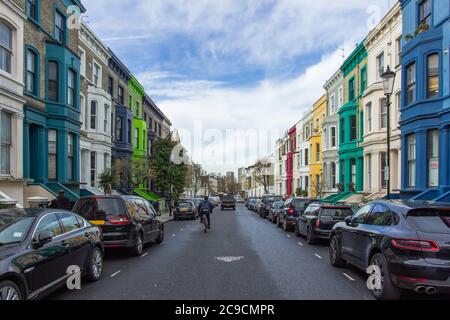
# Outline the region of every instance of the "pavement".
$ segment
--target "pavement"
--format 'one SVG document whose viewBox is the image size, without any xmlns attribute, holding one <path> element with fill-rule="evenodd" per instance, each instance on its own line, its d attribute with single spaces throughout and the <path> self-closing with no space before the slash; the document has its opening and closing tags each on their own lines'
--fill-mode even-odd
<svg viewBox="0 0 450 320">
<path fill-rule="evenodd" d="M 70 291 L 64 288 L 51 295 L 50 299 L 86 299 L 91 300 L 102 299 L 125 300 L 135 299 L 228 300 L 282 300 L 286 299 L 341 300 L 369 300 L 373 299 L 366 286 L 366 275 L 355 268 L 349 267 L 340 269 L 332 267 L 328 260 L 328 246 L 326 242 L 310 247 L 303 238 L 296 237 L 294 233 L 287 233 L 240 205 L 236 211 L 221 211 L 216 209 L 211 217 L 212 231 L 205 234 L 199 221 L 168 221 L 165 226 L 165 241 L 159 245 L 153 244 L 146 247 L 141 257 L 132 257 L 127 252 L 111 251 L 106 254 L 102 279 L 97 282 L 88 284 L 83 282 L 81 291 Z"/>
<path fill-rule="evenodd" d="M 161 214 L 162 215 L 158 217 L 160 221 L 161 220 L 164 223 L 166 223 L 173 220 L 173 216 L 174 215 L 170 216 L 169 212 L 165 212 Z"/>
</svg>

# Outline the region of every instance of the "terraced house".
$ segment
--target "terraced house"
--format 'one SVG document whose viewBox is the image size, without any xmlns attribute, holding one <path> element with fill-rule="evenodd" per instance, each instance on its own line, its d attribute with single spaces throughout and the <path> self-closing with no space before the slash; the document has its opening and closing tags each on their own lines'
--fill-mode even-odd
<svg viewBox="0 0 450 320">
<path fill-rule="evenodd" d="M 78 198 L 80 187 L 80 116 L 81 112 L 80 93 L 80 82 L 79 31 L 75 28 L 69 28 L 66 22 L 69 17 L 67 11 L 68 6 L 76 5 L 84 12 L 84 6 L 77 0 L 62 0 L 30 1 L 25 1 L 27 18 L 24 35 L 24 52 L 27 63 L 25 70 L 27 77 L 27 85 L 24 90 L 25 102 L 24 106 L 23 147 L 23 159 L 24 177 L 29 181 L 26 192 L 27 196 L 39 195 L 51 198 L 61 189 L 66 190 L 66 196 L 73 200 Z"/>
<path fill-rule="evenodd" d="M 365 46 L 368 53 L 367 64 L 368 86 L 363 95 L 361 105 L 364 109 L 364 141 L 362 145 L 364 149 L 364 191 L 371 196 L 366 200 L 372 200 L 386 196 L 387 191 L 387 145 L 388 109 L 390 110 L 391 170 L 390 178 L 391 182 L 391 191 L 400 189 L 401 171 L 401 153 L 399 124 L 401 84 L 401 67 L 400 60 L 402 29 L 402 17 L 400 5 L 398 2 L 386 15 L 382 20 L 368 35 L 365 42 Z M 390 108 L 388 108 L 386 97 L 384 93 L 382 76 L 388 67 L 396 73 L 393 93 Z"/>
<path fill-rule="evenodd" d="M 146 158 L 147 154 L 147 124 L 143 118 L 143 109 L 142 105 L 144 100 L 145 92 L 144 88 L 142 86 L 134 76 L 132 76 L 128 84 L 129 92 L 129 106 L 132 111 L 133 115 L 132 147 L 133 152 L 132 157 L 134 160 Z"/>
<path fill-rule="evenodd" d="M 363 40 L 356 48 L 345 61 L 341 68 L 344 76 L 344 104 L 339 110 L 339 145 L 340 179 L 339 179 L 341 186 L 345 192 L 363 191 L 364 164 L 363 157 L 363 149 L 362 145 L 363 141 L 363 109 L 361 106 L 361 97 L 367 88 L 367 53 Z"/>
<path fill-rule="evenodd" d="M 81 105 L 81 133 L 80 146 L 81 154 L 80 158 L 81 164 L 80 178 L 82 195 L 101 194 L 100 190 L 98 190 L 98 176 L 106 169 L 111 168 L 112 141 L 111 137 L 112 133 L 112 123 L 111 118 L 112 106 L 108 62 L 110 58 L 108 49 L 86 24 L 82 22 L 80 32 L 80 40 L 79 53 L 81 64 L 80 68 L 81 80 L 80 107 Z"/>
<path fill-rule="evenodd" d="M 405 170 L 401 184 L 402 197 L 412 197 L 423 200 L 431 200 L 450 201 L 450 161 L 449 157 L 450 141 L 449 137 L 450 131 L 450 8 L 450 1 L 428 0 L 417 1 L 412 0 L 401 0 L 403 15 L 403 33 L 401 58 L 402 70 L 401 118 L 400 122 L 402 145 L 404 149 L 401 159 L 401 165 Z"/>
<path fill-rule="evenodd" d="M 312 127 L 313 129 L 312 134 L 309 140 L 310 144 L 311 155 L 310 170 L 311 192 L 311 197 L 322 197 L 324 188 L 323 177 L 322 152 L 322 135 L 323 123 L 325 116 L 327 105 L 327 99 L 325 94 L 314 103 L 312 110 Z"/>
<path fill-rule="evenodd" d="M 23 154 L 22 144 L 23 138 L 23 108 L 24 100 L 23 96 L 24 86 L 24 50 L 23 39 L 25 15 L 25 3 L 20 0 L 0 0 L 0 7 L 0 206 L 18 204 L 24 206 Z M 32 73 L 26 74 L 27 90 L 33 91 L 37 80 Z M 27 67 L 33 71 L 35 61 L 30 54 Z"/>
</svg>

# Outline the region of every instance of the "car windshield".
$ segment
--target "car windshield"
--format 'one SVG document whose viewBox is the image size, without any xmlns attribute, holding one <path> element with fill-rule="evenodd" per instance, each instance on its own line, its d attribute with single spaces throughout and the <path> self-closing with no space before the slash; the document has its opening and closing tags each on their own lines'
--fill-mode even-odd
<svg viewBox="0 0 450 320">
<path fill-rule="evenodd" d="M 23 241 L 28 233 L 33 222 L 35 218 L 33 217 L 16 216 L 0 215 L 0 246 L 15 243 L 19 243 Z"/>
<path fill-rule="evenodd" d="M 283 207 L 284 203 L 283 201 L 278 201 L 273 204 L 273 208 L 277 209 L 281 209 L 279 208 Z"/>
<path fill-rule="evenodd" d="M 187 208 L 192 207 L 192 203 L 190 202 L 180 202 L 179 204 L 178 202 L 178 207 L 183 208 Z"/>
<path fill-rule="evenodd" d="M 307 208 L 308 206 L 311 202 L 309 201 L 304 200 L 300 199 L 294 199 L 292 202 L 296 210 L 303 209 Z"/>
<path fill-rule="evenodd" d="M 443 210 L 427 209 L 421 209 L 417 210 L 413 210 L 407 214 L 407 221 L 411 227 L 421 232 L 432 233 L 443 233 L 450 234 L 450 211 Z"/>
<path fill-rule="evenodd" d="M 123 200 L 119 198 L 106 198 L 104 199 L 89 198 L 78 200 L 72 211 L 84 217 L 89 220 L 103 219 L 107 221 L 107 217 L 112 217 L 122 215 L 126 213 L 125 205 Z"/>
<path fill-rule="evenodd" d="M 321 213 L 322 216 L 327 216 L 332 217 L 338 219 L 343 219 L 348 216 L 351 216 L 353 213 L 351 209 L 349 208 L 322 208 Z"/>
<path fill-rule="evenodd" d="M 222 200 L 225 201 L 234 201 L 234 197 L 232 196 L 223 196 Z"/>
</svg>

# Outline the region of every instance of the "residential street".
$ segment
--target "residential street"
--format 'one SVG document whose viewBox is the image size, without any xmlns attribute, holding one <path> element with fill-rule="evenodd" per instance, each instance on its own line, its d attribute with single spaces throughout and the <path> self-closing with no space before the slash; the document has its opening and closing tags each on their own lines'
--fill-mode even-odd
<svg viewBox="0 0 450 320">
<path fill-rule="evenodd" d="M 59 290 L 49 298 L 56 299 L 162 299 L 295 299 L 373 299 L 365 285 L 364 274 L 351 268 L 335 269 L 328 262 L 328 245 L 308 246 L 303 238 L 298 238 L 292 233 L 285 233 L 242 206 L 238 206 L 237 212 L 215 210 L 212 216 L 212 233 L 204 234 L 198 221 L 174 221 L 166 224 L 166 241 L 161 245 L 149 245 L 141 258 L 130 257 L 126 253 L 114 252 L 107 255 L 102 279 L 96 283 L 83 285 L 80 291 Z M 242 257 L 240 261 L 228 262 L 216 259 L 220 257 Z"/>
</svg>

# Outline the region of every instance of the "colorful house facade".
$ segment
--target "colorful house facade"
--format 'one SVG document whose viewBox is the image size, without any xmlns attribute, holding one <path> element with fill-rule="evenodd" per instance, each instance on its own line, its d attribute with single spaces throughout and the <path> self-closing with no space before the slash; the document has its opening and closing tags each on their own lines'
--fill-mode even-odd
<svg viewBox="0 0 450 320">
<path fill-rule="evenodd" d="M 80 60 L 78 55 L 79 41 L 78 30 L 68 28 L 66 22 L 68 18 L 66 12 L 69 5 L 77 5 L 84 12 L 84 8 L 78 0 L 50 0 L 38 2 L 39 10 L 29 8 L 31 3 L 27 1 L 27 8 L 28 19 L 25 25 L 24 39 L 25 47 L 24 51 L 31 69 L 29 82 L 33 84 L 25 89 L 23 140 L 24 176 L 29 182 L 27 195 L 31 197 L 35 194 L 53 196 L 62 189 L 66 191 L 66 196 L 74 202 L 78 197 L 80 186 L 80 116 L 81 112 L 80 99 Z"/>
<path fill-rule="evenodd" d="M 407 0 L 401 0 L 403 15 L 403 33 L 401 58 L 402 72 L 401 119 L 400 118 L 401 139 L 403 150 L 401 161 L 404 171 L 401 184 L 402 197 L 413 198 L 423 200 L 436 200 L 449 201 L 450 179 L 449 143 L 450 125 L 450 30 L 450 1 L 425 0 L 421 1 Z"/>
<path fill-rule="evenodd" d="M 314 103 L 312 110 L 312 125 L 313 129 L 312 134 L 309 140 L 310 144 L 311 155 L 310 170 L 311 192 L 311 197 L 322 197 L 324 189 L 323 177 L 322 148 L 322 134 L 323 122 L 325 117 L 327 106 L 327 98 L 325 94 Z"/>
<path fill-rule="evenodd" d="M 344 104 L 339 110 L 339 147 L 340 177 L 339 181 L 344 191 L 349 192 L 363 190 L 364 163 L 363 158 L 363 110 L 361 107 L 361 97 L 367 87 L 367 53 L 363 40 L 356 48 L 345 61 L 341 68 L 344 76 Z"/>
</svg>

